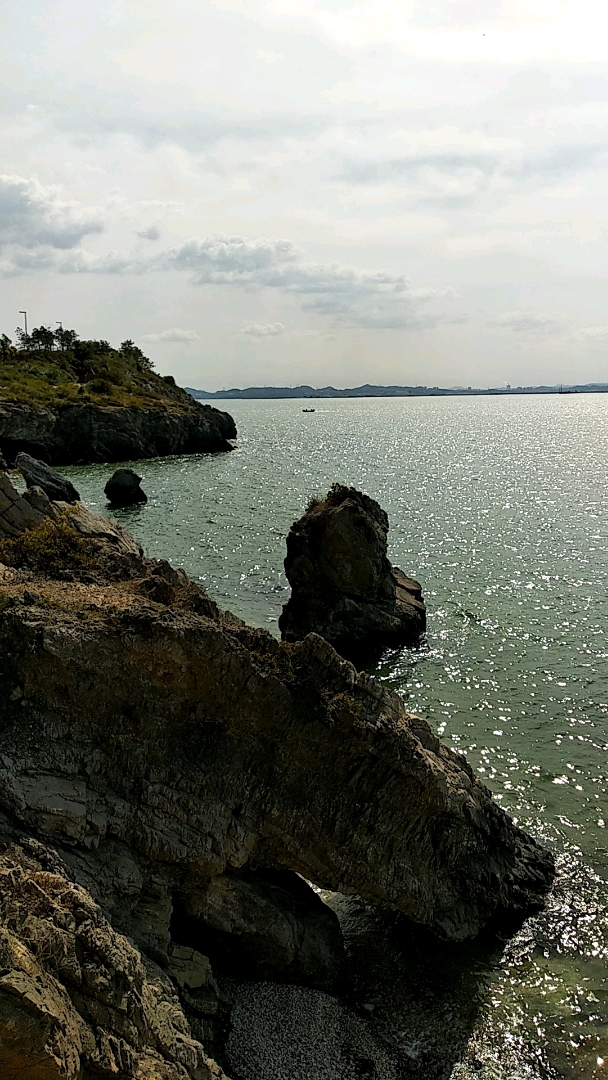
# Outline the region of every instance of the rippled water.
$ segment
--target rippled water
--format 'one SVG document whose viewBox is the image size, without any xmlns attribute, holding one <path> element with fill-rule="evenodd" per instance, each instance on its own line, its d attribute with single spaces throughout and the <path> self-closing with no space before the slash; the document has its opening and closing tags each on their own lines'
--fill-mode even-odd
<svg viewBox="0 0 608 1080">
<path fill-rule="evenodd" d="M 390 515 L 389 557 L 423 583 L 428 612 L 428 643 L 419 651 L 385 654 L 375 672 L 404 696 L 410 709 L 430 718 L 446 741 L 465 755 L 516 820 L 552 846 L 560 858 L 560 880 L 548 911 L 531 921 L 498 958 L 476 960 L 475 1038 L 453 1077 L 477 1076 L 483 1080 L 556 1075 L 582 1079 L 608 1074 L 608 917 L 606 913 L 606 773 L 608 734 L 606 464 L 608 460 L 608 394 L 504 398 L 331 400 L 315 403 L 315 414 L 303 414 L 297 401 L 229 403 L 239 429 L 238 449 L 230 455 L 160 459 L 137 463 L 150 503 L 115 514 L 143 543 L 148 554 L 168 558 L 202 582 L 214 598 L 249 621 L 273 630 L 288 592 L 282 566 L 287 528 L 303 511 L 310 494 L 322 495 L 334 480 L 359 486 L 379 501 Z M 425 1036 L 409 1030 L 394 996 L 383 1012 L 394 1033 L 401 1024 L 404 1051 L 417 1075 L 425 1076 Z M 109 467 L 67 469 L 88 504 L 104 511 L 103 487 Z"/>
</svg>

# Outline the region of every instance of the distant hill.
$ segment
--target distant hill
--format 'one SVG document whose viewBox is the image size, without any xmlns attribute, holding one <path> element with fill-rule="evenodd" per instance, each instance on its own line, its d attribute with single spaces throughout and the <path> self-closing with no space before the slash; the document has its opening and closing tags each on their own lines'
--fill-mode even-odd
<svg viewBox="0 0 608 1080">
<path fill-rule="evenodd" d="M 212 392 L 186 387 L 186 391 L 196 400 L 231 399 L 309 399 L 383 397 L 474 396 L 503 396 L 529 394 L 608 393 L 608 384 L 592 383 L 583 385 L 555 386 L 501 387 L 484 389 L 468 387 L 447 388 L 420 386 L 385 386 L 369 384 L 347 389 L 338 389 L 331 386 L 316 388 L 306 385 L 294 387 L 251 387 L 244 389 L 234 389 Z"/>
</svg>

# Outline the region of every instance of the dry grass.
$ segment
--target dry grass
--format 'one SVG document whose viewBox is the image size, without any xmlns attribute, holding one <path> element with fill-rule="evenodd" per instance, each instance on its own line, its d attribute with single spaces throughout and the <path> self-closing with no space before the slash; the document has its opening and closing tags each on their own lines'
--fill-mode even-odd
<svg viewBox="0 0 608 1080">
<path fill-rule="evenodd" d="M 0 562 L 13 567 L 31 569 L 51 578 L 64 570 L 90 570 L 95 566 L 87 540 L 79 534 L 70 522 L 70 512 L 66 509 L 55 519 L 47 518 L 35 528 L 24 532 L 14 539 L 0 541 Z"/>
</svg>

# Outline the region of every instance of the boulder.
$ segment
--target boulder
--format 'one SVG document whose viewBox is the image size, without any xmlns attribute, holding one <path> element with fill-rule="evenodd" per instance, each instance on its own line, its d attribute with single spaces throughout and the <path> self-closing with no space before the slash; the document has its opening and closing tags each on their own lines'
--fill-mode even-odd
<svg viewBox="0 0 608 1080">
<path fill-rule="evenodd" d="M 13 486 L 8 476 L 0 471 L 0 540 L 13 539 L 23 531 L 34 528 L 42 523 L 46 517 L 55 517 L 59 511 L 50 501 L 47 495 L 41 488 L 35 487 L 29 488 L 25 494 L 21 495 Z"/>
<path fill-rule="evenodd" d="M 420 584 L 391 565 L 387 557 L 388 516 L 375 500 L 355 489 L 334 484 L 323 501 L 313 500 L 303 517 L 294 523 L 288 535 L 285 571 L 293 591 L 278 620 L 283 639 L 291 643 L 303 639 L 311 632 L 320 634 L 348 659 L 365 660 L 387 646 L 415 645 L 426 629 L 426 612 Z"/>
<path fill-rule="evenodd" d="M 140 486 L 142 478 L 136 474 L 134 470 L 127 468 L 120 468 L 114 472 L 105 485 L 104 492 L 111 505 L 118 507 L 124 507 L 140 503 L 147 503 L 147 497 Z"/>
<path fill-rule="evenodd" d="M 28 488 L 37 487 L 42 489 L 51 500 L 69 503 L 76 503 L 80 501 L 79 493 L 69 480 L 65 479 L 43 462 L 23 452 L 17 453 L 16 464 L 26 482 Z"/>
</svg>

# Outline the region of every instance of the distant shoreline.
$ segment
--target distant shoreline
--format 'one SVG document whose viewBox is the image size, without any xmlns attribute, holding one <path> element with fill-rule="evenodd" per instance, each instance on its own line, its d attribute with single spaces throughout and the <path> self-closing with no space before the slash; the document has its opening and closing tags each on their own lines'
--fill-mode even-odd
<svg viewBox="0 0 608 1080">
<path fill-rule="evenodd" d="M 545 394 L 608 393 L 608 383 L 592 383 L 581 385 L 528 386 L 488 388 L 461 387 L 449 388 L 418 386 L 384 386 L 368 384 L 348 389 L 338 389 L 331 386 L 316 388 L 306 385 L 294 387 L 251 387 L 244 389 L 234 389 L 211 392 L 185 387 L 186 391 L 196 400 L 273 399 L 320 399 L 343 398 L 397 397 L 511 396 L 516 395 Z"/>
</svg>

